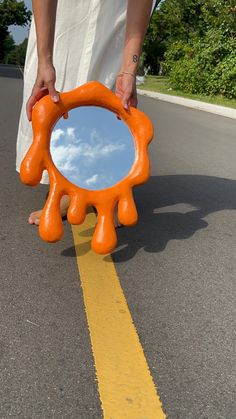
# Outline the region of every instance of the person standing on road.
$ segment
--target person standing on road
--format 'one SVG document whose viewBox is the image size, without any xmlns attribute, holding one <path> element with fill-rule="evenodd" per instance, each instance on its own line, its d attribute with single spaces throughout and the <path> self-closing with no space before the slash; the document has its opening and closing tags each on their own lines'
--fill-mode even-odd
<svg viewBox="0 0 236 419">
<path fill-rule="evenodd" d="M 36 102 L 45 95 L 49 94 L 53 102 L 58 102 L 59 98 L 57 91 L 61 92 L 71 90 L 91 80 L 99 81 L 112 90 L 121 100 L 126 111 L 130 106 L 137 107 L 136 74 L 143 45 L 144 39 L 151 16 L 157 2 L 152 0 L 118 0 L 113 2 L 105 0 L 32 0 L 32 6 L 33 12 L 25 60 L 23 100 L 18 130 L 17 144 L 16 169 L 19 173 L 21 163 L 31 144 L 33 135 L 31 123 L 32 109 Z M 28 223 L 38 225 L 42 210 L 30 213 Z M 64 195 L 61 201 L 61 215 L 66 216 L 69 205 L 69 197 Z M 45 170 L 40 183 L 49 183 L 47 174 Z"/>
</svg>

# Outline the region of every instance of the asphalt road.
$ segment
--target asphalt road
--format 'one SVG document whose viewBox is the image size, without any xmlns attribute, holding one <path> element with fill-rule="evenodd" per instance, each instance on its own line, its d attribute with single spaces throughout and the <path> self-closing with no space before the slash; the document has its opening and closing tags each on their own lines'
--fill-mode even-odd
<svg viewBox="0 0 236 419">
<path fill-rule="evenodd" d="M 147 184 L 136 188 L 135 195 L 140 217 L 138 225 L 133 229 L 119 229 L 119 246 L 113 253 L 113 259 L 154 380 L 157 386 L 168 419 L 234 419 L 236 415 L 235 331 L 236 327 L 236 242 L 235 238 L 236 216 L 236 140 L 235 135 L 236 121 L 176 105 L 141 97 L 139 105 L 154 121 L 156 136 L 150 148 L 152 176 Z M 0 418 L 55 418 L 96 419 L 102 416 L 88 331 L 70 227 L 65 223 L 65 233 L 62 241 L 52 245 L 41 242 L 36 229 L 26 223 L 30 211 L 41 206 L 47 190 L 45 186 L 30 188 L 21 184 L 15 169 L 15 144 L 22 94 L 22 79 L 1 78 L 0 134 L 0 239 L 1 243 L 0 262 L 0 331 Z"/>
</svg>

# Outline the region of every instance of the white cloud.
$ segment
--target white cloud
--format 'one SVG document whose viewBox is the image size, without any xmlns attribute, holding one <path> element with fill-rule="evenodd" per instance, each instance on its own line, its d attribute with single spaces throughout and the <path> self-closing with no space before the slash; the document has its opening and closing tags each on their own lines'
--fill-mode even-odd
<svg viewBox="0 0 236 419">
<path fill-rule="evenodd" d="M 68 127 L 67 130 L 67 135 L 72 138 L 74 139 L 75 137 L 75 127 Z"/>
<path fill-rule="evenodd" d="M 104 146 L 101 150 L 101 155 L 106 156 L 114 152 L 115 151 L 120 151 L 124 150 L 126 146 L 125 144 L 116 143 L 112 143 Z"/>
<path fill-rule="evenodd" d="M 92 184 L 97 183 L 98 179 L 98 174 L 96 174 L 86 180 L 85 182 L 87 185 L 91 185 Z"/>
<path fill-rule="evenodd" d="M 65 131 L 59 128 L 53 131 L 51 138 L 51 150 L 53 155 L 56 162 L 66 159 L 76 158 L 81 157 L 81 158 L 86 157 L 95 160 L 105 156 L 108 156 L 113 153 L 117 151 L 121 151 L 126 148 L 126 144 L 119 142 L 108 142 L 100 137 L 98 132 L 94 128 L 90 134 L 90 138 L 92 145 L 88 140 L 87 142 L 81 139 L 77 136 L 75 131 L 75 127 L 68 127 Z M 63 139 L 65 145 L 60 145 L 54 146 L 57 141 Z"/>
<path fill-rule="evenodd" d="M 51 144 L 56 142 L 58 140 L 64 135 L 64 131 L 62 129 L 58 128 L 58 129 L 53 130 L 51 137 Z"/>
</svg>

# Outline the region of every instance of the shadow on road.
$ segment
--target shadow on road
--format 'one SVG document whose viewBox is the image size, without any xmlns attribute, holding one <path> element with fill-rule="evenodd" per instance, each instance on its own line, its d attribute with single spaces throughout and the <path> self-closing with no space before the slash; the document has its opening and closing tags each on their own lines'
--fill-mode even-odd
<svg viewBox="0 0 236 419">
<path fill-rule="evenodd" d="M 194 175 L 170 175 L 164 176 L 151 177 L 147 184 L 137 187 L 135 191 L 135 199 L 139 214 L 139 220 L 136 226 L 131 228 L 123 228 L 118 230 L 118 246 L 112 254 L 113 261 L 117 263 L 126 261 L 134 257 L 138 250 L 141 248 L 148 252 L 160 252 L 164 250 L 170 240 L 182 240 L 190 238 L 195 232 L 208 226 L 208 224 L 204 219 L 207 215 L 222 210 L 236 209 L 236 181 L 232 180 L 213 177 Z M 62 251 L 62 256 L 75 257 L 75 249 L 72 247 Z M 88 243 L 80 246 L 76 249 L 81 254 L 87 253 L 89 249 Z M 92 231 L 87 231 L 83 235 L 90 235 Z M 103 259 L 108 260 L 107 256 Z"/>
</svg>

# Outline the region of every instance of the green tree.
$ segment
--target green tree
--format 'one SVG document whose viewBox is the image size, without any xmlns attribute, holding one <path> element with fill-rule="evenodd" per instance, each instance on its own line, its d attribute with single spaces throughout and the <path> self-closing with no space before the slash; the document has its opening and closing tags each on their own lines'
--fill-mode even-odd
<svg viewBox="0 0 236 419">
<path fill-rule="evenodd" d="M 231 98 L 236 98 L 236 11 L 231 0 L 199 0 L 195 3 L 201 3 L 201 13 L 198 17 L 194 31 L 188 33 L 188 37 L 171 42 L 165 54 L 165 68 L 170 77 L 170 82 L 175 89 L 180 89 L 186 92 L 208 94 L 208 95 L 219 94 Z"/>
<path fill-rule="evenodd" d="M 160 63 L 163 59 L 166 48 L 166 44 L 168 37 L 168 33 L 167 29 L 165 25 L 165 20 L 162 15 L 162 8 L 153 13 L 152 19 L 151 19 L 145 39 L 143 48 L 144 64 L 148 67 L 150 67 L 150 73 L 157 74 L 159 70 Z"/>
<path fill-rule="evenodd" d="M 157 74 L 157 60 L 163 60 L 165 73 L 169 75 L 170 81 L 174 88 L 194 93 L 219 94 L 229 97 L 236 97 L 236 60 L 235 56 L 236 46 L 236 11 L 235 0 L 165 0 L 156 11 L 149 28 L 145 45 L 146 59 L 152 67 L 152 72 Z"/>
<path fill-rule="evenodd" d="M 31 12 L 25 7 L 24 1 L 10 0 L 0 0 L 0 62 L 4 62 L 4 58 L 8 55 L 10 51 L 14 46 L 14 42 L 9 32 L 8 27 L 12 25 L 26 26 L 30 21 L 31 16 Z"/>
<path fill-rule="evenodd" d="M 15 64 L 19 65 L 23 67 L 25 63 L 25 58 L 26 54 L 27 46 L 28 39 L 26 37 L 25 39 L 21 44 L 17 45 L 15 45 L 13 49 L 12 48 L 8 55 L 6 55 L 5 62 L 7 64 Z"/>
</svg>

